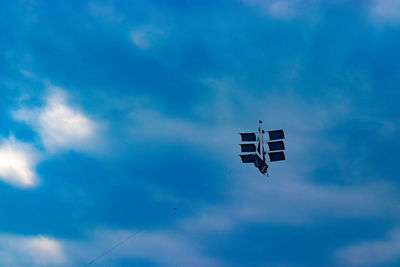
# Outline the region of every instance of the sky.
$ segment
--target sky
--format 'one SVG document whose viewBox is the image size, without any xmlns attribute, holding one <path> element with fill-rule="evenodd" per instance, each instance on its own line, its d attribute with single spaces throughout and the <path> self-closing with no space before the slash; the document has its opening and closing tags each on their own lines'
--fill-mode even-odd
<svg viewBox="0 0 400 267">
<path fill-rule="evenodd" d="M 400 266 L 400 172 L 398 166 L 400 111 L 400 0 L 335 1 L 323 0 L 205 0 L 67 1 L 16 0 L 0 2 L 0 265 L 5 267 L 52 266 L 264 266 L 272 267 L 355 266 Z M 270 163 L 269 177 L 260 174 L 254 166 L 240 163 L 240 133 L 257 130 L 258 120 L 263 120 L 265 130 L 280 129 L 285 131 L 286 161 Z M 100 256 L 121 241 L 125 242 L 106 255 Z"/>
</svg>

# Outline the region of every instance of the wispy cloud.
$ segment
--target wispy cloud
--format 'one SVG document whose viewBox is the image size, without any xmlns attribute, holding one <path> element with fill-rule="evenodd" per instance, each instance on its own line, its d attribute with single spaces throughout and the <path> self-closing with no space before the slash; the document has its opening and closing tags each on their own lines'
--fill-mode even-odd
<svg viewBox="0 0 400 267">
<path fill-rule="evenodd" d="M 298 15 L 299 11 L 297 6 L 299 1 L 295 0 L 241 0 L 245 3 L 259 8 L 268 14 L 272 17 L 279 19 L 290 19 Z"/>
<path fill-rule="evenodd" d="M 378 23 L 389 23 L 396 24 L 400 23 L 400 1 L 398 0 L 372 0 L 370 4 L 370 14 L 373 20 Z"/>
<path fill-rule="evenodd" d="M 98 3 L 91 2 L 90 4 L 89 2 L 89 9 L 93 16 L 103 18 L 108 21 L 111 22 L 119 23 L 121 22 L 125 19 L 125 15 L 116 11 L 114 7 L 110 5 L 106 5 Z"/>
<path fill-rule="evenodd" d="M 35 186 L 37 183 L 37 178 L 34 169 L 38 159 L 38 155 L 34 148 L 31 144 L 25 143 L 18 141 L 12 136 L 7 139 L 2 139 L 0 142 L 0 179 L 8 183 L 18 187 L 22 187 L 26 188 Z"/>
<path fill-rule="evenodd" d="M 37 131 L 46 150 L 50 152 L 54 152 L 61 149 L 71 149 L 79 151 L 86 151 L 93 149 L 98 137 L 100 126 L 86 115 L 78 108 L 68 104 L 66 98 L 66 93 L 59 88 L 52 87 L 43 107 L 34 108 L 27 108 L 23 107 L 14 112 L 14 118 L 24 122 L 31 126 Z"/>
<path fill-rule="evenodd" d="M 189 144 L 214 145 L 219 142 L 222 143 L 228 139 L 222 139 L 223 134 L 227 134 L 232 133 L 232 128 L 227 129 L 224 124 L 213 127 L 205 126 L 198 122 L 184 119 L 180 117 L 167 116 L 154 109 L 146 109 L 138 108 L 133 111 L 130 116 L 132 123 L 132 129 L 131 127 L 132 136 L 139 137 L 142 139 L 157 140 L 164 140 L 168 142 L 180 142 L 185 141 L 191 143 Z"/>
<path fill-rule="evenodd" d="M 132 30 L 130 34 L 130 37 L 133 43 L 133 44 L 142 49 L 147 49 L 151 47 L 156 44 L 156 43 L 161 37 L 165 35 L 164 31 L 158 28 L 154 27 L 147 26 L 145 27 L 141 27 L 137 29 Z"/>
<path fill-rule="evenodd" d="M 252 222 L 265 223 L 281 223 L 297 225 L 306 224 L 311 224 L 316 221 L 330 220 L 341 218 L 365 218 L 379 216 L 393 217 L 400 211 L 397 205 L 400 201 L 396 199 L 396 192 L 390 189 L 390 185 L 378 184 L 345 187 L 331 186 L 321 186 L 299 180 L 294 180 L 290 176 L 279 174 L 285 180 L 263 183 L 259 180 L 250 183 L 247 175 L 241 175 L 242 184 L 232 192 L 233 198 L 230 203 L 220 206 L 212 205 L 196 216 L 182 222 L 183 227 L 191 231 L 212 231 L 221 230 L 230 231 L 235 225 Z"/>
<path fill-rule="evenodd" d="M 363 242 L 346 247 L 337 252 L 336 257 L 341 266 L 391 266 L 397 262 L 400 258 L 400 232 L 397 228 L 391 230 L 387 235 L 387 237 L 381 240 L 375 240 Z"/>
<path fill-rule="evenodd" d="M 64 250 L 60 242 L 49 237 L 43 236 L 24 236 L 8 234 L 0 234 L 0 264 L 3 266 L 10 266 L 8 267 L 17 266 L 25 267 L 32 266 L 64 266 L 67 262 L 67 258 L 64 252 Z"/>
</svg>

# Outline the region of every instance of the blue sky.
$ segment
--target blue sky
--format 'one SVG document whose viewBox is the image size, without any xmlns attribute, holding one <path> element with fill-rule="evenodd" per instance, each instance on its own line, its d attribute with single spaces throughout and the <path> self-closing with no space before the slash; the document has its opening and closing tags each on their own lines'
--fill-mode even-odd
<svg viewBox="0 0 400 267">
<path fill-rule="evenodd" d="M 133 233 L 140 232 L 122 246 L 95 262 L 92 266 L 397 266 L 400 262 L 400 188 L 398 162 L 400 109 L 398 103 L 400 96 L 400 0 L 339 1 L 272 0 L 156 1 L 97 1 L 79 2 L 20 0 L 0 3 L 0 211 L 0 266 L 84 266 L 101 253 Z M 269 178 L 263 176 L 253 167 L 240 164 L 238 132 L 256 129 L 259 118 L 267 129 L 285 129 L 287 161 L 271 164 Z"/>
</svg>

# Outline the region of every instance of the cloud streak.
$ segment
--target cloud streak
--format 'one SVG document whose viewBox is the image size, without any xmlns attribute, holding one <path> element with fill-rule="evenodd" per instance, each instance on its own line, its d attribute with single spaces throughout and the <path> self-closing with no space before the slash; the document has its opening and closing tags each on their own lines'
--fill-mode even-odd
<svg viewBox="0 0 400 267">
<path fill-rule="evenodd" d="M 157 28 L 148 26 L 144 27 L 133 30 L 130 34 L 131 41 L 132 41 L 134 45 L 141 49 L 145 50 L 151 48 L 159 39 L 161 37 L 166 34 L 165 33 L 165 32 Z"/>
<path fill-rule="evenodd" d="M 320 186 L 286 176 L 277 174 L 285 179 L 268 183 L 262 183 L 258 181 L 249 182 L 248 175 L 241 175 L 242 183 L 240 188 L 236 188 L 232 194 L 233 198 L 229 204 L 209 206 L 195 217 L 182 221 L 182 226 L 189 231 L 229 231 L 237 225 L 245 223 L 266 223 L 275 224 L 280 223 L 296 225 L 308 224 L 342 218 L 369 218 L 377 216 L 393 218 L 400 210 L 398 206 L 399 202 L 396 198 L 396 192 L 390 189 L 390 185 L 378 184 L 373 184 L 358 186 L 341 187 L 333 186 Z"/>
<path fill-rule="evenodd" d="M 297 11 L 296 5 L 297 1 L 279 0 L 241 0 L 245 3 L 251 6 L 254 6 L 259 7 L 266 12 L 271 16 L 275 18 L 282 19 L 288 19 L 292 18 L 296 15 Z"/>
<path fill-rule="evenodd" d="M 400 23 L 400 1 L 396 0 L 372 0 L 370 4 L 370 13 L 371 17 L 375 22 L 380 23 L 385 23 L 396 24 Z"/>
<path fill-rule="evenodd" d="M 390 266 L 396 263 L 400 258 L 400 232 L 398 228 L 393 229 L 388 233 L 386 238 L 381 240 L 375 240 L 363 242 L 351 245 L 342 249 L 337 252 L 336 257 L 341 266 Z"/>
</svg>

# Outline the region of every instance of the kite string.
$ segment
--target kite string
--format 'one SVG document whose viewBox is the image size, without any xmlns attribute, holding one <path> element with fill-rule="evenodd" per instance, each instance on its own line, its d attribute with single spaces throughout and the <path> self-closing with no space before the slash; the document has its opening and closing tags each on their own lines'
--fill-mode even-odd
<svg viewBox="0 0 400 267">
<path fill-rule="evenodd" d="M 83 266 L 86 267 L 91 265 L 105 256 L 111 253 L 112 251 L 121 246 L 132 238 L 144 230 L 142 229 L 141 229 L 134 232 L 128 236 L 124 239 L 117 243 L 116 244 L 93 259 L 85 265 Z"/>
<path fill-rule="evenodd" d="M 139 229 L 128 236 L 124 239 L 120 241 L 110 248 L 94 258 L 83 267 L 87 267 L 90 266 L 102 258 L 106 256 L 116 249 L 121 246 L 135 236 L 144 230 L 145 229 Z M 232 174 L 233 169 L 231 168 L 227 174 L 223 177 L 226 179 L 226 178 L 231 176 Z"/>
</svg>

